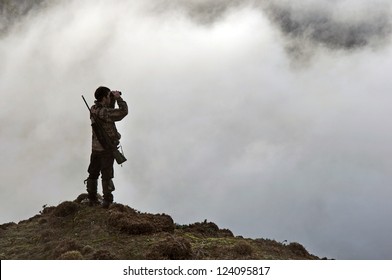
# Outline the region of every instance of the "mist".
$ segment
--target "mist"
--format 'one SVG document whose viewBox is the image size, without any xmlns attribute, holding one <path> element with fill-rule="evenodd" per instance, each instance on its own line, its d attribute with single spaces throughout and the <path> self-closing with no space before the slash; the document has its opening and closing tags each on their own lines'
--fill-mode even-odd
<svg viewBox="0 0 392 280">
<path fill-rule="evenodd" d="M 73 200 L 84 191 L 91 146 L 91 129 L 88 112 L 81 98 L 82 93 L 92 104 L 94 90 L 101 84 L 121 91 L 131 111 L 118 125 L 127 162 L 122 166 L 115 165 L 114 200 L 144 212 L 167 213 L 179 224 L 187 224 L 206 219 L 245 237 L 294 241 L 303 244 L 309 252 L 321 257 L 341 259 L 392 259 L 390 232 L 392 161 L 391 85 L 387 76 L 392 71 L 391 8 L 388 1 L 303 1 L 299 2 L 242 0 L 200 1 L 102 1 L 58 1 L 38 6 L 5 27 L 0 39 L 0 89 L 1 99 L 0 122 L 1 184 L 0 223 L 26 219 L 38 213 L 44 205 L 55 205 L 66 200 Z"/>
</svg>

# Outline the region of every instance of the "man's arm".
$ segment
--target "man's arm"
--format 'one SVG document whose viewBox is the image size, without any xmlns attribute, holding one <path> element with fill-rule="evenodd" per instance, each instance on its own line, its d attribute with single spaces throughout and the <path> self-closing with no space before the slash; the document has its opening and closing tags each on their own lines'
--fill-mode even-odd
<svg viewBox="0 0 392 280">
<path fill-rule="evenodd" d="M 128 108 L 127 104 L 122 98 L 119 91 L 113 91 L 113 96 L 116 101 L 117 101 L 118 107 L 119 108 L 111 108 L 107 109 L 108 117 L 114 122 L 122 120 L 128 113 Z"/>
</svg>

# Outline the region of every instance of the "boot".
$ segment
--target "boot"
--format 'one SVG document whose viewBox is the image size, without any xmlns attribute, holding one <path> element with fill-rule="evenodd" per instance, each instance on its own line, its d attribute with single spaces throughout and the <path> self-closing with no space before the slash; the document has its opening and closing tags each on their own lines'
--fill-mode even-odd
<svg viewBox="0 0 392 280">
<path fill-rule="evenodd" d="M 110 178 L 109 180 L 102 180 L 103 196 L 103 200 L 102 207 L 104 208 L 108 208 L 113 202 L 113 197 L 112 193 L 115 189 L 113 182 Z"/>
<path fill-rule="evenodd" d="M 87 184 L 86 188 L 88 193 L 89 205 L 93 206 L 94 205 L 98 204 L 97 189 L 98 184 L 97 179 L 93 179 L 89 178 L 86 180 Z"/>
</svg>

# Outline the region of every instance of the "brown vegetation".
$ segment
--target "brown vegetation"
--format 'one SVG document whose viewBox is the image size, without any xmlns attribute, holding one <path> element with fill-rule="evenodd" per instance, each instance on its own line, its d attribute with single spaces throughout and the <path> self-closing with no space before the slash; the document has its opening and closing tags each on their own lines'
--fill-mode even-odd
<svg viewBox="0 0 392 280">
<path fill-rule="evenodd" d="M 17 223 L 7 223 L 0 226 L 0 259 L 50 259 L 73 260 L 85 259 L 98 260 L 131 259 L 169 259 L 173 260 L 196 259 L 319 259 L 315 256 L 310 254 L 301 244 L 295 242 L 287 245 L 273 240 L 263 239 L 248 239 L 241 237 L 235 237 L 229 229 L 220 229 L 215 223 L 206 221 L 185 225 L 176 225 L 168 214 L 156 214 L 142 213 L 128 206 L 114 203 L 108 209 L 104 209 L 98 205 L 90 206 L 86 202 L 86 195 L 82 194 L 74 201 L 66 201 L 56 206 L 44 207 L 40 213 L 29 219 Z"/>
</svg>

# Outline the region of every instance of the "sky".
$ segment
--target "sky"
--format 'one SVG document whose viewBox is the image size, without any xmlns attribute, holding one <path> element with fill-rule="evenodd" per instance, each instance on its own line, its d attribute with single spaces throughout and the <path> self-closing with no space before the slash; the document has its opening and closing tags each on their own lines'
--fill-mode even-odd
<svg viewBox="0 0 392 280">
<path fill-rule="evenodd" d="M 122 135 L 122 147 L 128 160 L 122 167 L 115 164 L 114 200 L 143 212 L 170 214 L 178 225 L 208 220 L 241 236 L 302 243 L 309 252 L 318 256 L 339 259 L 392 259 L 391 220 L 392 144 L 392 84 L 388 76 L 392 71 L 392 29 L 391 4 L 386 0 L 309 0 L 303 1 L 227 0 L 172 0 L 58 1 L 36 7 L 11 25 L 3 16 L 0 22 L 4 29 L 0 36 L 0 155 L 0 223 L 17 222 L 37 215 L 44 205 L 55 205 L 75 198 L 84 191 L 91 146 L 91 130 L 88 112 L 81 95 L 92 105 L 94 89 L 102 85 L 122 92 L 131 113 L 116 126 Z"/>
</svg>

